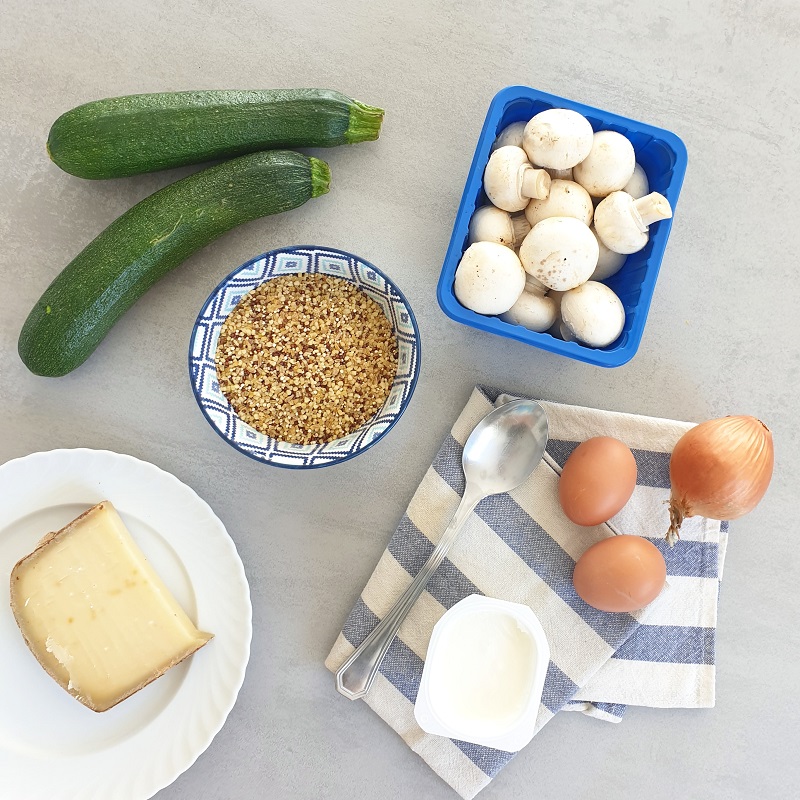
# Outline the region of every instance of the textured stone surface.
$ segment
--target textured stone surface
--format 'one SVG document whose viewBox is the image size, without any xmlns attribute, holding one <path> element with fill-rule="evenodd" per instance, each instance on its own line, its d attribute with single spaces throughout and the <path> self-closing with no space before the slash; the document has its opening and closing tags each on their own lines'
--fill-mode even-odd
<svg viewBox="0 0 800 800">
<path fill-rule="evenodd" d="M 795 754 L 798 633 L 796 488 L 800 483 L 800 448 L 796 420 L 800 392 L 795 237 L 800 208 L 792 178 L 799 173 L 800 7 L 794 0 L 637 3 L 603 0 L 593 3 L 421 2 L 361 4 L 352 0 L 273 2 L 6 2 L 0 34 L 0 299 L 1 461 L 56 446 L 107 448 L 152 461 L 191 485 L 216 510 L 239 547 L 252 587 L 255 631 L 251 662 L 238 704 L 208 751 L 158 798 L 334 798 L 412 800 L 456 797 L 372 712 L 339 696 L 321 663 L 437 448 L 478 381 L 555 400 L 691 421 L 732 413 L 755 413 L 774 429 L 777 477 L 761 507 L 732 527 L 719 624 L 717 708 L 706 711 L 631 710 L 618 727 L 571 714 L 556 718 L 479 797 L 484 798 L 775 798 L 797 797 L 800 769 Z M 689 167 L 643 342 L 633 362 L 616 370 L 597 369 L 454 324 L 437 309 L 435 288 L 467 170 L 488 103 L 498 88 L 523 83 L 676 131 L 688 145 Z M 16 337 L 29 308 L 65 263 L 127 207 L 189 169 L 102 183 L 68 177 L 49 162 L 43 147 L 49 126 L 60 113 L 83 101 L 127 93 L 198 88 L 263 88 L 324 85 L 388 109 L 379 142 L 317 153 L 331 162 L 332 192 L 293 212 L 255 222 L 226 235 L 166 278 L 125 316 L 83 368 L 59 380 L 29 375 L 16 355 Z M 401 285 L 418 317 L 423 339 L 421 380 L 409 410 L 387 439 L 361 457 L 335 468 L 303 473 L 270 469 L 241 456 L 214 434 L 197 409 L 187 379 L 186 354 L 191 326 L 203 300 L 225 274 L 255 254 L 283 245 L 314 243 L 350 250 L 381 267 Z"/>
</svg>

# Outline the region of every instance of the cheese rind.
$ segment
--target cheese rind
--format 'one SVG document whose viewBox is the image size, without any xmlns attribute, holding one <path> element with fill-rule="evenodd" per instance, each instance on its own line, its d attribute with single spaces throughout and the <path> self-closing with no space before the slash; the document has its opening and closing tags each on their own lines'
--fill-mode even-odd
<svg viewBox="0 0 800 800">
<path fill-rule="evenodd" d="M 111 503 L 106 501 L 94 506 L 57 533 L 47 535 L 33 553 L 20 560 L 11 573 L 11 607 L 28 646 L 44 669 L 66 690 L 93 711 L 105 711 L 142 688 L 208 642 L 213 636 L 197 629 L 144 556 Z"/>
</svg>

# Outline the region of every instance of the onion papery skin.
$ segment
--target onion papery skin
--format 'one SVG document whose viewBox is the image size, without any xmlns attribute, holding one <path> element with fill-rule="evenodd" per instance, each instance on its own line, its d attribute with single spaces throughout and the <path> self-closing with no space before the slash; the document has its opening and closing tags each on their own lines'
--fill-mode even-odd
<svg viewBox="0 0 800 800">
<path fill-rule="evenodd" d="M 672 546 L 676 540 L 684 517 L 701 516 L 717 520 L 734 520 L 750 512 L 763 497 L 769 485 L 774 465 L 774 451 L 772 433 L 761 421 L 751 416 L 729 416 L 704 422 L 687 431 L 676 444 L 670 460 L 671 497 L 670 502 L 670 527 L 666 538 Z"/>
</svg>

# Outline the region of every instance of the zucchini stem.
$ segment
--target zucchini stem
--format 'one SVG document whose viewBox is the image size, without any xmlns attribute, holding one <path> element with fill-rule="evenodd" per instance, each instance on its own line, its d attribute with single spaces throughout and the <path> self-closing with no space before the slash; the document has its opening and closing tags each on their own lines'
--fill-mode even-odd
<svg viewBox="0 0 800 800">
<path fill-rule="evenodd" d="M 328 163 L 310 156 L 312 193 L 310 197 L 315 198 L 328 192 L 330 188 L 330 169 Z"/>
<path fill-rule="evenodd" d="M 345 134 L 345 138 L 348 144 L 377 140 L 379 136 L 384 114 L 383 109 L 358 102 L 353 100 L 350 106 L 349 121 L 348 128 Z"/>
</svg>

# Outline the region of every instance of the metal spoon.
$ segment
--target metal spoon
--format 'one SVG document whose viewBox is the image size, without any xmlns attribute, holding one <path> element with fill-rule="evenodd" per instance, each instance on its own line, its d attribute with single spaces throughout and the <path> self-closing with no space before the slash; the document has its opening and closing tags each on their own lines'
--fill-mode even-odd
<svg viewBox="0 0 800 800">
<path fill-rule="evenodd" d="M 466 481 L 464 495 L 445 532 L 429 558 L 413 581 L 389 612 L 336 673 L 336 689 L 351 700 L 359 699 L 367 693 L 382 661 L 401 624 L 433 574 L 445 558 L 459 531 L 478 503 L 487 496 L 509 491 L 525 481 L 542 459 L 548 439 L 548 424 L 544 410 L 534 401 L 522 399 L 512 401 L 495 409 L 480 421 L 468 438 L 463 451 L 462 463 Z"/>
</svg>

